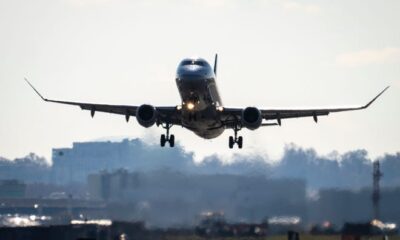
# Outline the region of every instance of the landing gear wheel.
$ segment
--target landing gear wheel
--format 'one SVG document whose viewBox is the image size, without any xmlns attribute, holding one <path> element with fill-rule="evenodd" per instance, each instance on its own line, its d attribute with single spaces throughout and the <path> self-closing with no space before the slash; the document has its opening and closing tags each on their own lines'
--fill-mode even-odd
<svg viewBox="0 0 400 240">
<path fill-rule="evenodd" d="M 241 149 L 243 145 L 243 137 L 241 136 L 239 136 L 237 143 L 238 144 L 238 148 Z"/>
<path fill-rule="evenodd" d="M 172 133 L 169 139 L 169 143 L 170 147 L 174 147 L 175 138 L 173 134 Z"/>
<path fill-rule="evenodd" d="M 229 139 L 229 148 L 232 149 L 235 143 L 237 144 L 239 149 L 241 149 L 243 145 L 243 137 L 241 136 L 238 137 L 237 134 L 241 129 L 241 124 L 240 126 L 237 122 L 234 126 L 234 136 L 230 136 Z"/>
<path fill-rule="evenodd" d="M 170 135 L 169 132 L 169 130 L 172 126 L 172 124 L 166 123 L 166 124 L 161 126 L 165 129 L 166 129 L 166 134 L 162 134 L 160 139 L 160 143 L 161 147 L 164 147 L 167 141 L 168 142 L 169 142 L 170 147 L 174 147 L 175 143 L 175 138 L 173 134 Z"/>
<path fill-rule="evenodd" d="M 166 136 L 163 134 L 162 134 L 160 139 L 160 143 L 161 147 L 164 147 L 167 140 L 166 141 Z"/>
<path fill-rule="evenodd" d="M 229 139 L 229 148 L 232 149 L 234 144 L 234 140 L 232 136 L 230 136 Z"/>
</svg>

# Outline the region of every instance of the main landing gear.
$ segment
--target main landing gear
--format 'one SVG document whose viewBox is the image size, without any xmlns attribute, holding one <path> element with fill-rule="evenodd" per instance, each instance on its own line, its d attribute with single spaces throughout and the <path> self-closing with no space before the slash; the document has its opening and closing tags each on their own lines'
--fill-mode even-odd
<svg viewBox="0 0 400 240">
<path fill-rule="evenodd" d="M 169 130 L 172 126 L 171 124 L 167 123 L 166 124 L 161 126 L 165 129 L 166 129 L 166 134 L 162 134 L 160 139 L 160 143 L 161 147 L 164 147 L 167 141 L 168 142 L 169 142 L 170 147 L 174 147 L 175 139 L 175 137 L 172 133 L 170 136 L 169 131 Z"/>
<path fill-rule="evenodd" d="M 242 128 L 237 125 L 235 125 L 234 130 L 234 137 L 232 136 L 229 137 L 229 148 L 232 149 L 235 143 L 237 144 L 239 149 L 241 149 L 243 145 L 243 137 L 241 136 L 238 137 L 237 135 L 238 131 L 242 130 L 240 129 Z"/>
</svg>

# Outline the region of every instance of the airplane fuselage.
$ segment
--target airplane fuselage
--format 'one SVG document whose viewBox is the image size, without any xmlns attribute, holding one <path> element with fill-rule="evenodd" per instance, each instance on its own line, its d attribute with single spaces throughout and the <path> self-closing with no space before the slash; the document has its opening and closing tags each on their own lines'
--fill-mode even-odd
<svg viewBox="0 0 400 240">
<path fill-rule="evenodd" d="M 176 75 L 176 82 L 182 103 L 181 114 L 182 112 L 182 126 L 192 131 L 197 135 L 203 138 L 208 139 L 215 138 L 222 134 L 224 130 L 224 126 L 221 121 L 218 109 L 222 108 L 222 104 L 216 83 L 216 76 L 211 66 L 204 59 L 196 58 L 185 59 L 179 64 Z"/>
</svg>

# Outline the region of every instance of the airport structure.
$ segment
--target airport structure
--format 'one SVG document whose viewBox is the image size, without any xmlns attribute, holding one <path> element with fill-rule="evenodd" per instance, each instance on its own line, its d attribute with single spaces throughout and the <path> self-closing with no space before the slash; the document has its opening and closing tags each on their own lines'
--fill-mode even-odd
<svg viewBox="0 0 400 240">
<path fill-rule="evenodd" d="M 380 180 L 383 175 L 381 171 L 380 170 L 380 163 L 379 161 L 375 161 L 373 164 L 373 192 L 372 196 L 373 208 L 373 218 L 378 220 L 379 218 L 380 220 Z"/>
</svg>

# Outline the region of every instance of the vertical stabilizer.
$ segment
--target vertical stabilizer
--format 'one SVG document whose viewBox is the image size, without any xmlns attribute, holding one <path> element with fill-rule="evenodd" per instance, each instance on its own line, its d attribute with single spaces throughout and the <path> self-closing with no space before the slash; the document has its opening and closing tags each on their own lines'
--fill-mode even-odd
<svg viewBox="0 0 400 240">
<path fill-rule="evenodd" d="M 217 68 L 218 54 L 215 54 L 214 69 L 214 74 L 217 75 Z"/>
</svg>

